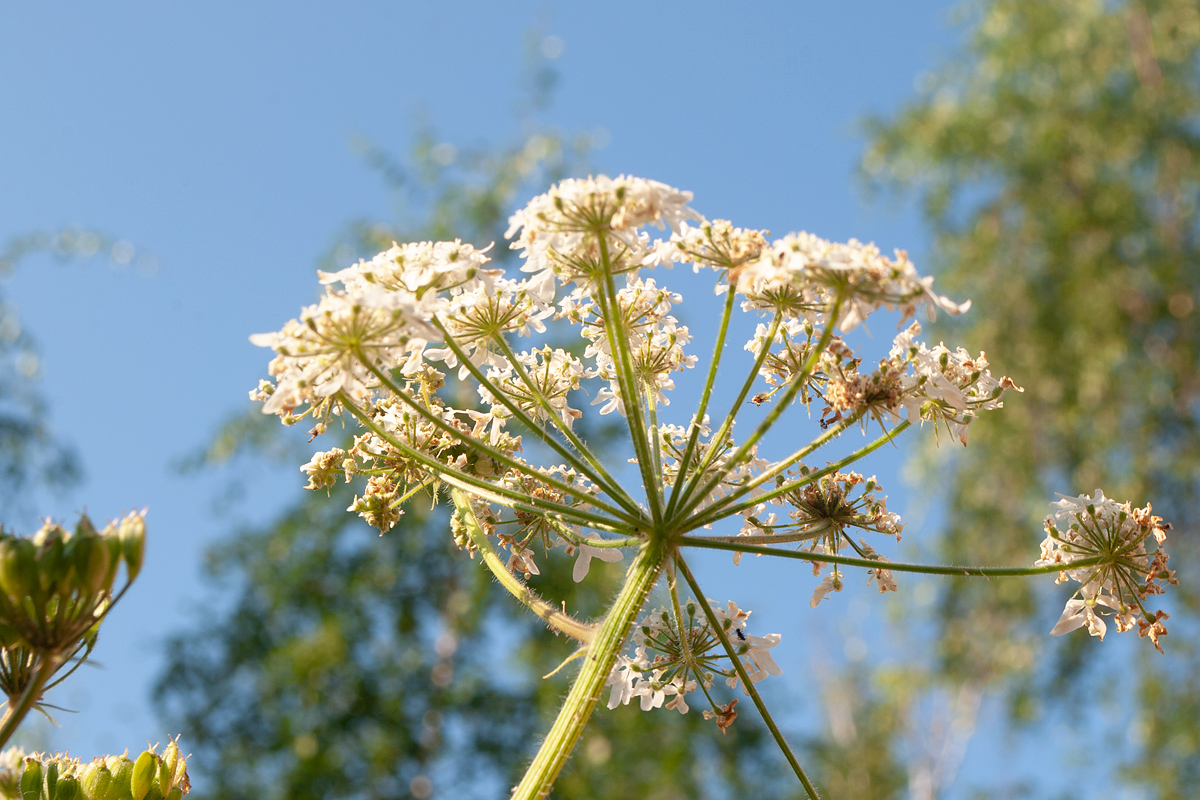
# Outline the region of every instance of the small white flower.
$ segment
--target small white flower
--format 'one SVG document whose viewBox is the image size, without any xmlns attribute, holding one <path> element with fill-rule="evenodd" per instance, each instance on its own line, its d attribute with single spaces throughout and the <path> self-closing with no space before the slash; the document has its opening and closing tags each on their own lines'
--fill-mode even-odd
<svg viewBox="0 0 1200 800">
<path fill-rule="evenodd" d="M 578 554 L 572 573 L 574 582 L 578 583 L 584 580 L 590 568 L 590 562 L 592 558 L 597 558 L 607 563 L 614 563 L 623 559 L 623 555 L 620 549 L 608 547 L 596 547 L 583 544 L 578 546 Z"/>
</svg>

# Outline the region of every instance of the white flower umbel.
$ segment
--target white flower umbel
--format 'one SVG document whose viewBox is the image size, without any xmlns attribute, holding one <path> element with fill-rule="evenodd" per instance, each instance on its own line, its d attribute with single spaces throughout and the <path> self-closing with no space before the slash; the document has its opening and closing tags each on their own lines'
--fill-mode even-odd
<svg viewBox="0 0 1200 800">
<path fill-rule="evenodd" d="M 1148 511 L 1112 513 L 1106 504 L 1054 530 L 1041 567 L 1007 568 L 918 565 L 890 562 L 875 548 L 899 536 L 903 525 L 874 482 L 850 466 L 924 420 L 965 444 L 967 427 L 980 413 L 1000 408 L 1012 381 L 992 376 L 984 355 L 918 342 L 919 324 L 901 331 L 887 356 L 871 367 L 847 339 L 876 309 L 961 313 L 968 307 L 935 294 L 902 251 L 889 258 L 872 245 L 830 242 L 806 233 L 789 234 L 768 246 L 765 231 L 705 220 L 690 207 L 691 193 L 638 177 L 564 180 L 511 216 L 509 234 L 524 264 L 515 277 L 491 266 L 485 253 L 462 241 L 400 244 L 337 272 L 320 274 L 325 295 L 279 332 L 252 338 L 275 351 L 268 380 L 251 394 L 287 424 L 311 414 L 314 435 L 325 433 L 331 414 L 362 426 L 351 438 L 314 456 L 302 469 L 311 490 L 328 489 L 340 478 L 363 482 L 350 508 L 382 533 L 398 527 L 406 500 L 421 494 L 427 503 L 449 495 L 454 507 L 449 533 L 457 545 L 483 562 L 509 594 L 587 651 L 563 707 L 513 796 L 525 800 L 546 796 L 606 687 L 609 708 L 628 705 L 686 713 L 696 704 L 724 732 L 736 719 L 738 698 L 717 697 L 729 688 L 747 693 L 810 797 L 817 796 L 755 686 L 782 670 L 774 655 L 780 635 L 749 632 L 745 610 L 679 598 L 680 575 L 694 598 L 706 597 L 682 553 L 689 547 L 798 559 L 830 572 L 812 594 L 812 606 L 843 586 L 847 571 L 860 568 L 881 592 L 895 592 L 897 572 L 1000 576 L 1064 572 L 1085 584 L 1059 627 L 1103 627 L 1096 606 L 1111 608 L 1122 627 L 1165 577 L 1165 557 L 1138 548 L 1129 518 L 1144 530 L 1163 531 Z M 568 570 L 576 582 L 623 567 L 626 579 L 602 620 L 588 624 L 536 591 L 555 570 Z M 679 262 L 713 274 L 716 309 L 692 309 L 648 272 Z M 697 366 L 705 372 L 697 403 L 679 410 L 675 374 Z M 603 422 L 624 427 L 624 443 L 607 436 L 603 458 L 585 442 Z M 702 366 L 685 320 L 701 320 L 713 357 Z M 664 572 L 671 602 L 635 624 Z M 835 450 L 842 434 L 877 427 L 882 435 L 862 446 Z M 710 412 L 718 384 L 733 398 L 724 417 Z M 734 329 L 756 331 L 743 348 L 727 340 Z M 1145 636 L 1162 635 L 1161 616 L 1146 622 Z M 735 326 L 737 308 L 756 318 Z M 1137 570 L 1146 576 L 1135 590 L 1129 584 Z"/>
<path fill-rule="evenodd" d="M 1128 503 L 1116 503 L 1097 490 L 1095 496 L 1061 497 L 1052 507 L 1056 510 L 1045 521 L 1046 538 L 1041 545 L 1042 557 L 1035 564 L 1062 567 L 1057 583 L 1073 580 L 1082 585 L 1071 598 L 1050 635 L 1060 635 L 1085 626 L 1091 635 L 1103 639 L 1107 629 L 1103 616 L 1110 616 L 1120 632 L 1131 630 L 1136 622 L 1140 636 L 1150 638 L 1157 650 L 1163 652 L 1158 638 L 1167 634 L 1163 621 L 1170 616 L 1160 609 L 1153 614 L 1144 605 L 1149 596 L 1162 594 L 1166 584 L 1176 583 L 1164 547 L 1169 526 L 1151 512 L 1151 505 L 1136 510 Z"/>
</svg>

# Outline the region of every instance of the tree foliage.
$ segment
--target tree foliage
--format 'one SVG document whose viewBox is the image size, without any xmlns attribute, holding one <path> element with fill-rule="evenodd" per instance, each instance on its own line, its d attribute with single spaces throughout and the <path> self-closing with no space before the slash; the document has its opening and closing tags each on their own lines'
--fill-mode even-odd
<svg viewBox="0 0 1200 800">
<path fill-rule="evenodd" d="M 930 470 L 944 470 L 948 517 L 941 546 L 946 561 L 1025 562 L 1052 483 L 1088 493 L 1101 485 L 1122 496 L 1151 498 L 1179 531 L 1174 562 L 1182 584 L 1171 609 L 1175 630 L 1194 630 L 1197 607 L 1195 524 L 1200 457 L 1197 400 L 1200 396 L 1200 239 L 1200 8 L 1193 0 L 1055 1 L 996 0 L 971 7 L 972 29 L 962 57 L 928 78 L 919 96 L 891 119 L 873 121 L 863 170 L 873 185 L 917 193 L 935 236 L 933 254 L 941 284 L 975 300 L 976 311 L 956 323 L 955 337 L 975 348 L 987 343 L 989 359 L 1027 388 L 972 433 L 972 446 L 949 459 L 926 458 Z M 976 685 L 1011 677 L 1017 715 L 1032 713 L 1049 690 L 1085 691 L 1087 670 L 1135 670 L 1141 683 L 1135 724 L 1140 738 L 1128 777 L 1153 787 L 1159 797 L 1183 797 L 1194 791 L 1197 716 L 1174 711 L 1196 706 L 1197 652 L 1173 636 L 1168 657 L 1117 667 L 1081 635 L 1065 639 L 1047 686 L 1034 683 L 1046 618 L 1025 625 L 1035 610 L 1030 583 L 985 587 L 960 581 L 942 596 L 937 622 L 943 678 Z"/>
</svg>

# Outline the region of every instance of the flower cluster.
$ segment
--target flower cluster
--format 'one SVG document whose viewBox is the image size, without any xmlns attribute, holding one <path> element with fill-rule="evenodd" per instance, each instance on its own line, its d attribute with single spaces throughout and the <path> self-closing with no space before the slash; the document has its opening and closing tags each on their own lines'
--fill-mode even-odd
<svg viewBox="0 0 1200 800">
<path fill-rule="evenodd" d="M 833 566 L 811 597 L 811 606 L 843 587 L 843 567 L 864 568 L 881 593 L 897 590 L 892 564 L 859 534 L 899 538 L 903 525 L 876 484 L 849 466 L 909 426 L 927 421 L 966 445 L 968 427 L 980 413 L 1000 408 L 1013 381 L 992 375 L 985 355 L 920 342 L 920 324 L 903 325 L 916 311 L 962 313 L 970 306 L 939 296 L 902 251 L 886 257 L 872 243 L 828 241 L 808 233 L 791 233 L 768 244 L 767 232 L 704 218 L 690 207 L 691 193 L 638 177 L 563 180 L 511 216 L 507 235 L 522 262 L 519 279 L 491 266 L 486 253 L 462 242 L 402 244 L 335 273 L 321 273 L 326 295 L 280 331 L 252 338 L 275 351 L 271 376 L 251 394 L 287 424 L 311 414 L 321 435 L 331 415 L 356 420 L 363 428 L 302 466 L 310 489 L 328 488 L 340 479 L 366 481 L 349 508 L 384 533 L 397 525 L 404 502 L 419 494 L 454 501 L 451 531 L 455 544 L 484 561 L 507 590 L 551 626 L 588 647 L 587 690 L 571 696 L 594 698 L 607 682 L 610 707 L 631 703 L 686 712 L 699 691 L 722 731 L 734 720 L 736 700 L 719 706 L 709 693 L 718 677 L 753 694 L 755 682 L 781 671 L 770 653 L 780 636 L 751 636 L 738 606 L 678 602 L 674 576 L 685 575 L 695 596 L 703 596 L 682 555 L 688 546 L 771 554 Z M 1096 605 L 1115 610 L 1119 626 L 1132 625 L 1134 608 L 1166 578 L 1165 557 L 1133 546 L 1126 517 L 1161 532 L 1147 509 L 1118 518 L 1099 505 L 1090 520 L 1054 528 L 1045 556 L 1083 583 L 1079 609 L 1058 626 L 1085 625 L 1103 631 Z M 565 555 L 575 581 L 585 580 L 594 561 L 619 562 L 625 549 L 636 551 L 621 592 L 603 623 L 586 624 L 537 594 L 537 577 Z M 713 325 L 682 325 L 681 296 L 646 273 L 679 263 L 710 271 L 725 310 Z M 699 364 L 689 350 L 696 330 L 716 339 L 697 406 L 667 418 L 678 374 Z M 888 354 L 874 365 L 855 352 L 849 337 L 879 308 L 897 312 L 903 323 Z M 820 432 L 793 452 L 775 452 L 797 437 L 779 422 L 796 401 L 809 408 L 818 401 Z M 856 425 L 883 429 L 875 442 L 813 470 L 814 455 Z M 628 655 L 620 640 L 665 572 L 672 600 L 636 628 Z M 604 416 L 629 434 L 619 458 L 588 445 Z M 728 347 L 736 308 L 758 319 L 745 348 Z M 710 420 L 710 401 L 725 403 L 724 393 L 735 398 L 726 417 Z M 573 727 L 585 721 L 591 707 L 563 709 Z M 730 380 L 727 362 L 738 356 L 753 363 Z M 1156 640 L 1163 631 L 1160 617 L 1147 621 L 1144 634 Z M 731 522 L 730 536 L 703 533 Z M 743 414 L 758 415 L 747 432 Z M 633 464 L 641 483 L 627 482 Z"/>
<path fill-rule="evenodd" d="M 602 404 L 601 415 L 617 410 L 626 414 L 618 372 L 618 360 L 626 353 L 638 388 L 651 394 L 654 403 L 670 405 L 666 392 L 675 388 L 670 374 L 695 365 L 696 357 L 684 355 L 683 348 L 690 340 L 688 329 L 669 313 L 672 306 L 682 301 L 679 295 L 657 287 L 652 279 L 632 281 L 617 293 L 616 301 L 619 324 L 614 325 L 593 305 L 573 307 L 571 312 L 582 324 L 582 335 L 591 342 L 585 351 L 585 357 L 594 357 L 596 366 L 588 372 L 588 377 L 599 377 L 609 384 L 600 390 L 592 405 Z M 619 343 L 612 341 L 614 333 L 625 341 Z"/>
<path fill-rule="evenodd" d="M 99 531 L 86 516 L 81 517 L 73 532 L 49 521 L 31 537 L 16 536 L 0 531 L 0 639 L 6 651 L 12 648 L 60 659 L 94 638 L 97 626 L 114 601 L 113 586 L 122 563 L 126 566 L 126 589 L 138 575 L 143 561 L 145 528 L 143 513 L 133 513 Z"/>
<path fill-rule="evenodd" d="M 127 755 L 99 757 L 87 763 L 64 754 L 35 753 L 30 755 L 18 748 L 11 748 L 0 754 L 0 798 L 7 800 L 160 800 L 179 800 L 190 792 L 191 785 L 187 770 L 187 757 L 182 755 L 177 740 L 172 740 L 160 755 L 154 746 L 143 752 L 134 760 Z"/>
<path fill-rule="evenodd" d="M 1073 580 L 1082 584 L 1069 601 L 1050 635 L 1060 635 L 1085 626 L 1091 635 L 1103 639 L 1108 628 L 1102 616 L 1110 616 L 1120 632 L 1132 629 L 1136 623 L 1140 636 L 1150 638 L 1156 648 L 1162 653 L 1159 637 L 1167 634 L 1163 621 L 1170 616 L 1160 609 L 1153 614 L 1144 606 L 1148 596 L 1162 594 L 1166 584 L 1176 583 L 1164 547 L 1170 525 L 1151 513 L 1151 505 L 1138 509 L 1127 503 L 1117 503 L 1098 490 L 1095 496 L 1061 497 L 1052 507 L 1056 510 L 1045 521 L 1046 537 L 1041 546 L 1042 555 L 1036 566 L 1062 565 L 1057 583 Z"/>
<path fill-rule="evenodd" d="M 728 719 L 720 728 L 726 729 L 736 715 L 729 713 L 733 704 L 718 706 L 709 693 L 717 676 L 723 677 L 729 688 L 745 687 L 739 672 L 731 665 L 720 638 L 704 616 L 699 614 L 695 601 L 688 601 L 680 613 L 661 608 L 649 614 L 635 630 L 632 638 L 635 649 L 632 656 L 620 655 L 605 684 L 612 687 L 608 702 L 610 710 L 637 698 L 643 711 L 661 707 L 684 714 L 691 710 L 685 697 L 699 688 L 710 706 L 705 718 Z M 752 683 L 758 683 L 769 675 L 781 675 L 782 671 L 769 651 L 781 641 L 780 635 L 755 636 L 745 632 L 750 612 L 739 608 L 731 601 L 723 606 L 712 600 L 707 600 L 726 640 L 733 646 L 742 667 Z"/>
</svg>

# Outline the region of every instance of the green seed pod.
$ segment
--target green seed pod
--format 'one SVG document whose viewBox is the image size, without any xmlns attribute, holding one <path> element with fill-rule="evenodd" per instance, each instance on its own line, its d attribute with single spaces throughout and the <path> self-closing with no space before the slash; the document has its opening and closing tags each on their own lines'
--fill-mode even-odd
<svg viewBox="0 0 1200 800">
<path fill-rule="evenodd" d="M 25 764 L 19 783 L 21 800 L 37 800 L 41 797 L 43 785 L 43 770 L 40 761 L 32 757 L 26 759 Z"/>
<path fill-rule="evenodd" d="M 91 800 L 132 800 L 132 791 L 131 786 L 134 762 L 125 756 L 110 756 L 106 761 L 106 765 L 112 774 L 113 779 L 109 796 L 102 798 L 94 798 Z"/>
<path fill-rule="evenodd" d="M 152 787 L 157 774 L 159 761 L 158 757 L 151 751 L 144 751 L 138 758 L 134 764 L 132 771 L 130 787 L 133 800 L 144 800 Z"/>
<path fill-rule="evenodd" d="M 75 535 L 84 538 L 89 538 L 98 537 L 100 533 L 86 514 L 81 514 L 80 518 L 75 527 Z"/>
<path fill-rule="evenodd" d="M 154 785 L 163 796 L 170 790 L 172 784 L 172 770 L 167 764 L 165 756 L 159 758 L 157 768 Z"/>
<path fill-rule="evenodd" d="M 35 545 L 27 539 L 6 539 L 0 545 L 0 588 L 11 598 L 11 602 L 15 605 L 24 597 L 30 596 L 35 588 L 38 572 Z"/>
<path fill-rule="evenodd" d="M 118 525 L 117 534 L 122 545 L 122 549 L 128 572 L 128 581 L 134 580 L 139 572 L 143 563 L 144 553 L 145 526 L 143 514 L 134 512 L 125 517 Z"/>
<path fill-rule="evenodd" d="M 41 549 L 38 560 L 39 572 L 39 585 L 43 592 L 47 594 L 62 593 L 66 588 L 71 577 L 72 567 L 67 557 L 65 544 L 62 538 L 54 537 L 46 540 Z"/>
<path fill-rule="evenodd" d="M 181 785 L 186 774 L 186 759 L 182 757 L 176 740 L 170 741 L 161 757 L 165 773 L 165 778 L 159 781 L 164 794 L 172 789 Z"/>
<path fill-rule="evenodd" d="M 77 574 L 81 589 L 91 598 L 102 592 L 106 594 L 111 591 L 115 570 L 111 569 L 112 565 L 111 555 L 103 540 L 98 538 L 91 540 L 92 544 L 86 563 L 80 568 L 77 560 Z"/>
<path fill-rule="evenodd" d="M 182 800 L 183 795 L 181 787 L 176 787 L 171 790 L 171 792 L 167 795 L 166 800 Z"/>
<path fill-rule="evenodd" d="M 59 770 L 57 762 L 51 758 L 44 766 L 43 773 L 43 790 L 44 796 L 50 800 L 56 800 L 56 791 L 58 782 Z"/>
<path fill-rule="evenodd" d="M 89 564 L 93 551 L 97 549 L 97 539 L 93 536 L 81 536 L 77 534 L 66 545 L 66 554 L 73 568 L 74 586 L 75 591 L 85 596 L 94 594 L 89 588 Z"/>
<path fill-rule="evenodd" d="M 84 800 L 79 783 L 74 777 L 63 777 L 58 781 L 55 793 L 52 796 L 52 800 Z"/>
<path fill-rule="evenodd" d="M 113 777 L 111 772 L 102 760 L 96 759 L 83 770 L 80 781 L 84 796 L 90 800 L 108 800 L 108 796 L 113 786 Z"/>
</svg>

